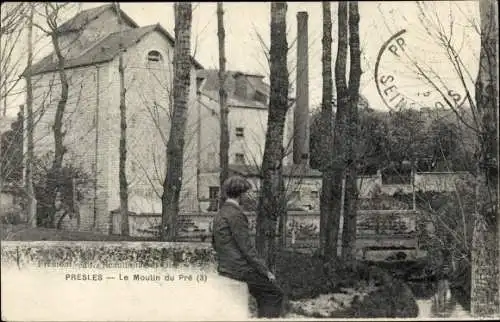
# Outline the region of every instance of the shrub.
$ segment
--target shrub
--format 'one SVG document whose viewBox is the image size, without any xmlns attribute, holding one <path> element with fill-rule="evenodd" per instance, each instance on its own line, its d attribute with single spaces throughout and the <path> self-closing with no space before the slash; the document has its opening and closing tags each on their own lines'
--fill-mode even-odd
<svg viewBox="0 0 500 322">
<path fill-rule="evenodd" d="M 19 212 L 8 212 L 4 214 L 2 214 L 1 219 L 1 223 L 4 224 L 17 225 L 21 223 L 23 221 Z"/>
<path fill-rule="evenodd" d="M 316 259 L 307 254 L 303 254 L 289 251 L 285 251 L 277 254 L 276 263 L 276 274 L 280 285 L 285 291 L 291 300 L 306 298 L 314 298 L 320 294 L 325 292 L 329 288 L 331 281 L 321 270 L 320 262 Z"/>
<path fill-rule="evenodd" d="M 64 165 L 61 171 L 54 171 L 51 166 L 52 158 L 51 153 L 35 160 L 33 177 L 35 194 L 37 202 L 37 226 L 60 228 L 61 223 L 66 215 L 70 215 L 76 212 L 77 203 L 81 201 L 90 194 L 91 187 L 91 175 L 81 168 L 70 164 Z M 56 221 L 56 212 L 61 214 Z M 54 196 L 54 187 L 57 192 Z"/>
<path fill-rule="evenodd" d="M 341 312 L 336 312 L 336 317 L 416 317 L 418 313 L 418 307 L 410 288 L 400 280 L 394 278 L 385 270 L 374 265 L 370 265 L 360 262 L 355 262 L 351 264 L 346 264 L 339 260 L 334 260 L 324 264 L 318 256 L 288 251 L 277 254 L 277 273 L 278 281 L 287 294 L 290 300 L 313 299 L 321 294 L 340 293 L 342 288 L 357 288 L 361 285 L 369 285 L 376 286 L 376 290 L 361 299 L 355 297 L 351 308 L 347 308 Z"/>
<path fill-rule="evenodd" d="M 428 254 L 429 262 L 429 270 L 434 272 L 440 277 L 449 278 L 453 288 L 464 295 L 458 297 L 465 299 L 461 304 L 465 307 L 469 307 L 470 293 L 470 263 L 472 240 L 473 218 L 471 214 L 475 211 L 474 182 L 471 177 L 464 177 L 456 183 L 457 192 L 441 192 L 429 191 L 425 192 L 419 191 L 416 195 L 417 207 L 422 210 L 422 216 L 421 224 L 431 223 L 432 231 L 422 231 L 423 235 L 421 239 Z M 402 194 L 395 197 L 403 201 L 411 200 L 412 196 Z"/>
<path fill-rule="evenodd" d="M 352 306 L 348 310 L 350 316 L 358 318 L 409 318 L 417 316 L 419 311 L 418 306 L 409 287 L 401 281 L 396 279 L 391 279 L 389 275 L 386 280 L 390 281 L 390 284 L 385 284 L 361 300 L 355 298 L 352 303 Z"/>
</svg>

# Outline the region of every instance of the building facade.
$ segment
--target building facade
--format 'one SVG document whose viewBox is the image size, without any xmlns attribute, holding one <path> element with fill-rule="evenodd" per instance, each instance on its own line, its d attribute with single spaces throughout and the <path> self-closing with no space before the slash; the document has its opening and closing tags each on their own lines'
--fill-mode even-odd
<svg viewBox="0 0 500 322">
<path fill-rule="evenodd" d="M 267 121 L 269 98 L 269 85 L 265 83 L 262 75 L 247 74 L 235 71 L 228 71 L 225 82 L 225 89 L 228 96 L 227 103 L 229 111 L 228 118 L 228 125 L 230 141 L 229 150 L 229 167 L 232 172 L 249 174 L 253 175 L 262 162 L 267 125 Z M 219 194 L 219 176 L 220 172 L 219 159 L 220 115 L 218 70 L 198 70 L 197 75 L 200 86 L 198 96 L 198 102 L 200 114 L 199 141 L 199 211 L 213 211 L 217 209 L 216 205 Z M 287 151 L 282 164 L 288 166 L 293 162 L 291 153 L 293 136 L 293 106 L 287 111 L 284 133 L 283 144 Z"/>
<path fill-rule="evenodd" d="M 127 161 L 126 168 L 129 187 L 129 210 L 136 213 L 161 212 L 161 202 L 162 184 L 166 169 L 166 144 L 168 140 L 172 110 L 172 81 L 173 77 L 172 62 L 174 43 L 173 37 L 159 25 L 140 27 L 122 11 L 120 14 L 124 22 L 120 30 L 117 12 L 111 4 L 82 12 L 59 27 L 59 40 L 65 56 L 65 69 L 68 76 L 69 94 L 63 119 L 64 145 L 67 150 L 64 157 L 64 164 L 78 167 L 88 174 L 89 180 L 80 185 L 84 191 L 85 198 L 79 205 L 79 229 L 100 231 L 106 233 L 111 230 L 111 213 L 119 207 L 119 191 L 120 87 L 118 60 L 121 44 L 125 50 L 123 52 L 127 114 Z M 56 109 L 61 93 L 61 88 L 54 54 L 50 54 L 34 65 L 32 71 L 34 88 L 34 105 L 36 124 L 34 131 L 36 156 L 41 159 L 50 159 L 50 153 L 54 150 L 53 126 Z M 194 209 L 197 195 L 195 154 L 196 155 L 198 140 L 190 140 L 192 133 L 188 130 L 186 134 L 185 161 L 181 207 L 184 211 Z M 187 129 L 194 129 L 197 121 L 196 70 L 203 67 L 193 59 L 191 86 L 188 106 Z M 76 219 L 68 222 L 68 226 L 76 226 Z"/>
<path fill-rule="evenodd" d="M 166 167 L 166 150 L 173 108 L 172 85 L 173 76 L 172 63 L 174 38 L 158 24 L 140 28 L 124 11 L 120 12 L 123 22 L 120 28 L 117 11 L 111 4 L 80 12 L 59 27 L 59 40 L 65 59 L 65 69 L 69 83 L 69 97 L 65 110 L 63 122 L 65 154 L 63 163 L 81 169 L 88 174 L 89 180 L 78 185 L 85 197 L 79 204 L 77 217 L 65 219 L 64 227 L 85 230 L 95 230 L 107 233 L 112 231 L 113 214 L 119 209 L 119 194 L 120 84 L 118 62 L 121 44 L 123 48 L 127 117 L 127 178 L 129 185 L 129 211 L 138 214 L 161 214 L 161 196 Z M 210 204 L 219 195 L 219 140 L 220 132 L 217 70 L 206 70 L 193 58 L 186 130 L 181 199 L 181 213 L 212 211 Z M 230 167 L 258 167 L 262 161 L 267 124 L 269 85 L 264 82 L 264 76 L 237 72 L 228 72 L 225 85 L 228 95 L 230 144 L 229 157 Z M 56 109 L 61 93 L 56 57 L 53 52 L 35 64 L 32 69 L 32 77 L 35 84 L 34 101 L 37 122 L 34 130 L 35 142 L 35 155 L 42 160 L 50 160 L 54 149 L 53 126 Z M 292 164 L 293 105 L 287 114 L 284 138 L 286 153 L 284 165 Z"/>
</svg>

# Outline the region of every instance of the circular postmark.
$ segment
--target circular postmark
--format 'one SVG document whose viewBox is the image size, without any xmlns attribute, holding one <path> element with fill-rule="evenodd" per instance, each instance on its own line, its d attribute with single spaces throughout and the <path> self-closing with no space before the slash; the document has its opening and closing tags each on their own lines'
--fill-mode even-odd
<svg viewBox="0 0 500 322">
<path fill-rule="evenodd" d="M 464 62 L 457 59 L 456 55 L 450 55 L 450 48 L 446 48 L 419 34 L 410 32 L 406 29 L 402 29 L 390 37 L 383 45 L 379 51 L 375 67 L 375 80 L 378 93 L 386 105 L 390 109 L 415 108 L 457 108 L 463 105 L 467 97 L 467 66 L 461 66 Z"/>
</svg>

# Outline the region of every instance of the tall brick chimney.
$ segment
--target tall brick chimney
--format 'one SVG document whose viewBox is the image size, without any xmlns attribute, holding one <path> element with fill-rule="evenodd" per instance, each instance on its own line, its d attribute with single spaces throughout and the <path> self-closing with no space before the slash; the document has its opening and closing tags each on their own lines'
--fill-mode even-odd
<svg viewBox="0 0 500 322">
<path fill-rule="evenodd" d="M 298 25 L 297 36 L 297 52 L 296 85 L 296 100 L 294 116 L 293 158 L 294 164 L 304 164 L 308 165 L 309 159 L 309 90 L 308 67 L 308 12 L 302 11 L 297 13 L 297 21 Z"/>
</svg>

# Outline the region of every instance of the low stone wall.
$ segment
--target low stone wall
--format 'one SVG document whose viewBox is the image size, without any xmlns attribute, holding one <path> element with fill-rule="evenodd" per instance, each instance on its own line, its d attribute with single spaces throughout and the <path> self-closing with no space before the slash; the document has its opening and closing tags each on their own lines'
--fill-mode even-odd
<svg viewBox="0 0 500 322">
<path fill-rule="evenodd" d="M 2 304 L 2 316 L 5 320 L 28 321 L 32 320 L 85 321 L 199 321 L 203 320 L 236 321 L 247 320 L 250 315 L 248 300 L 249 296 L 246 285 L 223 278 L 216 273 L 212 247 L 205 243 L 119 242 L 1 242 L 2 294 L 5 294 Z M 18 303 L 30 303 L 29 310 Z"/>
<path fill-rule="evenodd" d="M 84 242 L 50 241 L 30 242 L 2 241 L 1 246 L 1 265 L 16 265 L 20 268 L 27 267 L 35 267 L 110 268 L 131 267 L 142 268 L 177 267 L 213 269 L 215 264 L 214 251 L 210 244 L 204 243 L 177 243 L 155 242 Z"/>
</svg>

